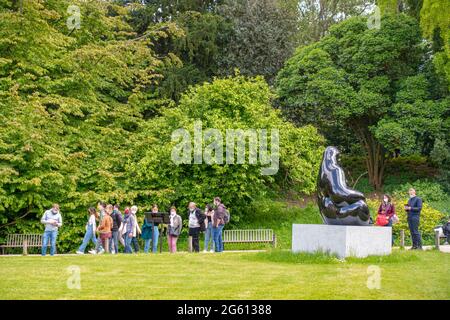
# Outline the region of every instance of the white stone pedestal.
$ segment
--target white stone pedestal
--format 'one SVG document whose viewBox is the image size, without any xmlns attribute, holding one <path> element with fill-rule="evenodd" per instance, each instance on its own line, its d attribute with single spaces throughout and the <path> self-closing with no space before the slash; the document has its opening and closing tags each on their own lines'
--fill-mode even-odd
<svg viewBox="0 0 450 320">
<path fill-rule="evenodd" d="M 344 258 L 349 256 L 360 257 L 366 257 L 370 255 L 390 255 L 392 248 L 391 244 L 392 234 L 392 227 L 362 226 L 325 225 L 303 224 L 293 224 L 292 241 L 292 252 L 306 252 L 310 253 L 325 252 L 336 255 L 340 258 Z"/>
</svg>

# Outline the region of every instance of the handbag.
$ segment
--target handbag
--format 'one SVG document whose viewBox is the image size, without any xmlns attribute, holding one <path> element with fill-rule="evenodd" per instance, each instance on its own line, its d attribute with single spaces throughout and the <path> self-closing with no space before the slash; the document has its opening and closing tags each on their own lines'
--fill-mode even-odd
<svg viewBox="0 0 450 320">
<path fill-rule="evenodd" d="M 127 223 L 122 222 L 120 227 L 119 228 L 119 234 L 123 235 L 124 234 L 126 233 L 126 229 Z"/>
<path fill-rule="evenodd" d="M 380 226 L 384 226 L 388 224 L 389 222 L 389 220 L 387 216 L 385 215 L 381 215 L 380 213 L 377 217 L 376 221 L 376 225 Z"/>
<path fill-rule="evenodd" d="M 397 215 L 395 214 L 394 214 L 391 219 L 392 223 L 393 224 L 397 224 L 399 221 L 399 219 Z"/>
</svg>

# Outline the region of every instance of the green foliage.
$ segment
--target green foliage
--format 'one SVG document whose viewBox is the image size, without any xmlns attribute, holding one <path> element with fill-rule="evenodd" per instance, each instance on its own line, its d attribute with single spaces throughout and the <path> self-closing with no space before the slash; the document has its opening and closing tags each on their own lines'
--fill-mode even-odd
<svg viewBox="0 0 450 320">
<path fill-rule="evenodd" d="M 361 15 L 370 8 L 374 4 L 374 0 L 327 0 L 315 1 L 303 0 L 298 2 L 297 0 L 299 17 L 298 22 L 298 32 L 296 36 L 296 39 L 300 45 L 307 45 L 320 40 L 329 31 L 330 27 L 350 17 Z"/>
<path fill-rule="evenodd" d="M 151 191 L 166 190 L 167 192 L 139 199 L 145 203 L 157 202 L 167 206 L 171 204 L 183 207 L 190 201 L 194 201 L 202 206 L 206 203 L 211 202 L 213 197 L 219 195 L 229 208 L 235 223 L 243 216 L 241 210 L 256 197 L 266 193 L 268 186 L 274 186 L 285 181 L 289 187 L 300 192 L 310 193 L 314 191 L 316 174 L 320 160 L 322 147 L 322 140 L 313 127 L 296 128 L 289 123 L 282 120 L 278 112 L 270 107 L 271 94 L 267 85 L 262 78 L 249 79 L 238 76 L 213 81 L 190 89 L 181 99 L 178 107 L 165 110 L 161 117 L 145 124 L 133 148 L 134 154 L 126 169 L 129 181 L 133 186 Z M 278 129 L 280 133 L 280 168 L 276 176 L 261 174 L 261 163 L 237 165 L 227 164 L 225 160 L 226 129 L 266 129 L 270 135 L 270 129 Z M 177 129 L 183 128 L 194 138 L 194 121 L 201 121 L 202 129 L 215 128 L 221 133 L 223 139 L 219 143 L 223 153 L 224 164 L 211 163 L 189 164 L 175 164 L 172 160 L 172 148 L 180 142 L 172 140 L 172 133 Z M 210 142 L 203 140 L 203 148 Z M 271 142 L 269 137 L 269 151 Z M 289 180 L 284 180 L 287 175 Z"/>
<path fill-rule="evenodd" d="M 72 1 L 23 1 L 23 13 L 3 7 L 0 13 L 0 54 L 2 58 L 0 69 L 0 173 L 0 218 L 2 236 L 11 232 L 35 232 L 43 227 L 38 222 L 44 210 L 54 202 L 60 203 L 65 226 L 60 233 L 64 251 L 80 241 L 86 216 L 86 208 L 100 200 L 112 202 L 130 202 L 140 194 L 139 190 L 128 188 L 123 175 L 125 163 L 130 154 L 133 140 L 151 99 L 158 99 L 148 91 L 162 76 L 156 71 L 166 62 L 155 57 L 147 37 L 137 41 L 131 28 L 125 21 L 127 9 L 105 2 L 77 2 L 82 16 L 80 29 L 68 30 L 65 22 L 68 17 L 67 8 Z"/>
<path fill-rule="evenodd" d="M 229 22 L 231 26 L 227 39 L 226 45 L 223 46 L 219 61 L 218 75 L 233 75 L 236 68 L 244 75 L 251 76 L 262 75 L 271 85 L 283 62 L 293 53 L 296 42 L 298 20 L 297 15 L 297 1 L 287 0 L 227 0 L 219 6 L 217 12 Z"/>
<path fill-rule="evenodd" d="M 439 73 L 447 78 L 448 85 L 450 86 L 450 22 L 448 17 L 450 16 L 450 5 L 448 1 L 434 0 L 423 0 L 423 5 L 420 14 L 420 23 L 425 37 L 433 41 L 437 52 L 434 58 L 434 62 Z"/>
<path fill-rule="evenodd" d="M 367 155 L 367 168 L 371 184 L 378 189 L 382 186 L 383 174 L 387 155 L 396 149 L 400 149 L 402 153 L 429 153 L 442 128 L 449 104 L 447 97 L 431 98 L 429 91 L 432 85 L 418 70 L 425 56 L 418 24 L 414 19 L 403 14 L 382 16 L 380 29 L 368 29 L 365 18 L 351 18 L 331 28 L 329 34 L 316 43 L 303 47 L 299 47 L 293 57 L 288 60 L 277 77 L 277 90 L 280 104 L 285 114 L 297 124 L 315 124 L 328 139 L 337 128 L 344 128 L 351 131 L 360 143 Z"/>
<path fill-rule="evenodd" d="M 418 195 L 422 198 L 424 202 L 429 202 L 438 201 L 448 196 L 444 191 L 441 185 L 435 182 L 424 180 L 419 180 L 410 183 L 406 183 L 400 186 L 396 186 L 395 189 L 386 189 L 386 191 L 392 194 L 396 198 L 407 198 L 408 194 L 408 190 L 411 188 L 415 189 Z"/>
<path fill-rule="evenodd" d="M 450 192 L 450 149 L 449 142 L 441 138 L 436 140 L 434 147 L 431 153 L 431 159 L 436 163 L 440 170 L 440 175 L 439 173 L 438 179 L 444 187 L 447 192 Z M 448 133 L 443 135 L 448 137 Z"/>
<path fill-rule="evenodd" d="M 415 182 L 407 182 L 400 185 L 392 185 L 386 186 L 385 191 L 392 194 L 396 198 L 407 198 L 409 188 L 413 188 L 416 189 L 418 195 L 433 208 L 441 212 L 445 215 L 450 216 L 450 194 L 445 191 L 444 187 L 440 183 L 433 181 L 421 179 L 415 181 L 413 179 L 409 180 Z"/>
</svg>

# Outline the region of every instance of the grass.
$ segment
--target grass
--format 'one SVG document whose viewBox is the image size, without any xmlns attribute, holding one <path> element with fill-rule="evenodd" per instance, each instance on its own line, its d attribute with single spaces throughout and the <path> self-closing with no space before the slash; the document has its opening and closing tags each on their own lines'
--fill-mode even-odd
<svg viewBox="0 0 450 320">
<path fill-rule="evenodd" d="M 388 257 L 371 257 L 364 259 L 350 258 L 343 261 L 324 255 L 291 254 L 290 252 L 275 251 L 262 253 L 186 254 L 188 253 L 148 255 L 59 256 L 51 257 L 28 256 L 24 257 L 10 256 L 0 257 L 0 299 L 224 299 L 450 299 L 450 285 L 448 278 L 450 255 L 435 251 L 425 252 L 415 252 L 397 251 Z M 368 289 L 367 284 L 370 274 L 369 267 L 375 265 L 381 269 L 381 289 Z M 71 265 L 80 269 L 81 289 L 68 289 L 67 282 L 71 275 L 68 269 Z"/>
</svg>

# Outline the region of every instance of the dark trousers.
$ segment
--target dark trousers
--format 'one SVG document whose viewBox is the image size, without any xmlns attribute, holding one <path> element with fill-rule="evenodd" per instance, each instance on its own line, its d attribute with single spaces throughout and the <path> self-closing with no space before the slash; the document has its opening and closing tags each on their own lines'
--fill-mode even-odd
<svg viewBox="0 0 450 320">
<path fill-rule="evenodd" d="M 409 229 L 411 234 L 412 244 L 414 248 L 421 248 L 422 246 L 422 242 L 421 235 L 419 231 L 420 220 L 420 216 L 408 216 L 407 220 L 408 222 Z"/>
<path fill-rule="evenodd" d="M 199 242 L 199 238 L 200 228 L 189 228 L 189 236 L 193 237 L 192 238 L 192 243 L 193 251 L 195 252 L 199 252 L 200 250 Z"/>
<path fill-rule="evenodd" d="M 386 227 L 391 227 L 392 229 L 392 219 L 389 219 L 389 221 L 387 225 L 384 226 Z M 393 247 L 394 243 L 394 236 L 392 232 L 391 239 L 391 244 Z"/>
<path fill-rule="evenodd" d="M 137 237 L 133 237 L 131 241 L 131 245 L 133 246 L 135 254 L 136 253 L 140 252 L 139 251 L 139 246 L 138 239 Z"/>
</svg>

